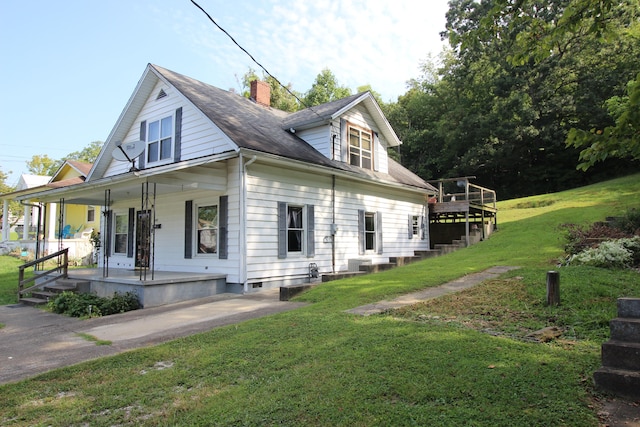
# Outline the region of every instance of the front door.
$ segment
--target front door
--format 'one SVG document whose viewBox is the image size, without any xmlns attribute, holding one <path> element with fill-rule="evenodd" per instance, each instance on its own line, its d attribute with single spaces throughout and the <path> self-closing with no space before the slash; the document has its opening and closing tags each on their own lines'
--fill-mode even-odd
<svg viewBox="0 0 640 427">
<path fill-rule="evenodd" d="M 136 245 L 135 266 L 141 268 L 148 268 L 149 266 L 151 232 L 150 211 L 138 211 L 136 217 Z"/>
</svg>

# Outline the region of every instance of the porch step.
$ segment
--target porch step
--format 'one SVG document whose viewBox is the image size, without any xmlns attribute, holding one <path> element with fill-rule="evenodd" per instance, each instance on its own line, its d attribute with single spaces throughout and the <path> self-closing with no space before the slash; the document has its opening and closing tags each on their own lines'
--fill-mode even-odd
<svg viewBox="0 0 640 427">
<path fill-rule="evenodd" d="M 31 306 L 39 306 L 43 305 L 47 303 L 47 300 L 45 299 L 29 297 L 23 297 L 19 299 L 20 303 Z"/>
<path fill-rule="evenodd" d="M 398 266 L 394 263 L 389 262 L 391 263 L 369 264 L 363 264 L 359 266 L 359 270 L 362 272 L 369 273 L 374 273 L 391 269 Z"/>
<path fill-rule="evenodd" d="M 353 277 L 365 274 L 367 273 L 363 271 L 356 271 L 358 272 L 352 271 L 353 272 L 345 271 L 347 272 L 328 273 L 322 274 L 321 277 L 322 282 L 327 282 L 340 279 Z"/>
<path fill-rule="evenodd" d="M 603 366 L 594 373 L 594 380 L 598 388 L 622 396 L 634 399 L 640 398 L 640 372 L 636 371 L 615 369 L 610 367 Z"/>
<path fill-rule="evenodd" d="M 612 368 L 617 369 L 634 370 L 640 372 L 640 342 L 629 342 L 610 340 L 602 344 L 601 351 L 602 365 Z"/>
<path fill-rule="evenodd" d="M 90 283 L 88 280 L 69 278 L 62 278 L 57 280 L 54 284 L 50 285 L 46 285 L 43 289 L 50 292 L 57 293 L 61 293 L 65 291 L 78 292 L 88 292 L 90 287 Z"/>
<path fill-rule="evenodd" d="M 415 262 L 422 260 L 423 258 L 419 256 L 407 256 L 403 257 L 391 257 L 389 258 L 389 262 L 398 266 L 406 265 Z"/>
<path fill-rule="evenodd" d="M 420 251 L 415 251 L 415 255 L 420 257 L 421 259 L 425 259 L 435 257 L 442 255 L 441 251 L 437 249 L 432 250 Z"/>
</svg>

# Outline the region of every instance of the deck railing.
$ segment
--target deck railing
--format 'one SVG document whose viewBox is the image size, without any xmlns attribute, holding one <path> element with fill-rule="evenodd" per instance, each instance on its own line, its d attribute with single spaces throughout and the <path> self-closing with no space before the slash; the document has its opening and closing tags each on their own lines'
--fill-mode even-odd
<svg viewBox="0 0 640 427">
<path fill-rule="evenodd" d="M 18 286 L 18 296 L 19 298 L 37 288 L 54 281 L 61 277 L 65 278 L 68 277 L 68 247 L 49 255 L 24 264 L 18 267 L 19 271 Z M 25 279 L 25 269 L 34 266 L 38 266 L 42 264 L 31 277 Z M 53 269 L 44 270 L 44 263 L 54 258 L 57 259 L 56 265 Z M 34 284 L 26 288 L 24 286 L 34 281 Z M 37 279 L 45 278 L 45 279 L 36 283 Z M 53 275 L 54 272 L 59 274 Z"/>
<path fill-rule="evenodd" d="M 496 208 L 497 199 L 495 190 L 493 190 L 470 183 L 468 179 L 474 177 L 464 177 L 460 178 L 445 179 L 429 182 L 438 184 L 438 203 L 462 201 L 467 201 L 472 204 L 476 204 L 485 207 Z"/>
</svg>

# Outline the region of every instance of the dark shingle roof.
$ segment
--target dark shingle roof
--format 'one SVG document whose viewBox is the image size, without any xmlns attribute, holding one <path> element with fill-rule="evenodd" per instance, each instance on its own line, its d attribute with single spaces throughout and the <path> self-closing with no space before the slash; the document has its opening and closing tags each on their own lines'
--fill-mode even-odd
<svg viewBox="0 0 640 427">
<path fill-rule="evenodd" d="M 368 171 L 340 162 L 328 159 L 305 141 L 288 131 L 293 123 L 302 123 L 317 120 L 319 115 L 327 120 L 332 114 L 344 108 L 363 94 L 359 94 L 339 100 L 294 113 L 289 113 L 259 105 L 252 101 L 237 94 L 223 90 L 197 80 L 152 64 L 156 72 L 185 96 L 228 136 L 236 144 L 241 148 L 267 153 L 367 176 L 392 183 L 398 183 L 431 190 L 432 186 L 393 160 L 389 159 L 389 174 Z"/>
</svg>

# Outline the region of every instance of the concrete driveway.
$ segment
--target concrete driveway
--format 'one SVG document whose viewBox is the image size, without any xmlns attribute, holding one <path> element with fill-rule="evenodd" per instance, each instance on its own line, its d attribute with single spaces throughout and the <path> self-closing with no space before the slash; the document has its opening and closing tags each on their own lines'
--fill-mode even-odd
<svg viewBox="0 0 640 427">
<path fill-rule="evenodd" d="M 97 318 L 82 320 L 51 313 L 21 304 L 0 306 L 0 323 L 5 325 L 0 331 L 0 384 L 22 380 L 53 369 L 133 349 L 162 343 L 176 338 L 210 330 L 217 327 L 294 309 L 305 304 L 279 301 L 279 289 L 243 295 L 227 294 Z M 87 334 L 101 340 L 111 341 L 112 345 L 97 345 L 77 334 Z"/>
</svg>

